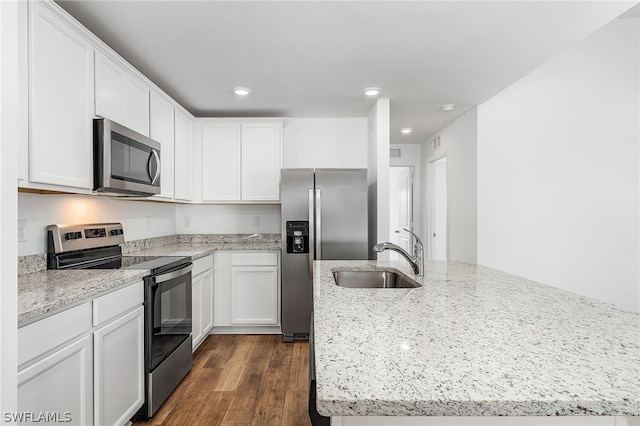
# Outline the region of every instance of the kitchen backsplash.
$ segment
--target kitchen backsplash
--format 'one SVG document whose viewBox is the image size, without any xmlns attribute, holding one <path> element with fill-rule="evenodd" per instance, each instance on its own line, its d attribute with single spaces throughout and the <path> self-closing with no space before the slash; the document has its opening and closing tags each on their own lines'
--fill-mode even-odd
<svg viewBox="0 0 640 426">
<path fill-rule="evenodd" d="M 279 243 L 281 240 L 281 234 L 256 234 L 182 234 L 178 236 L 178 243 L 240 243 L 244 242 L 257 243 L 263 243 L 274 242 Z"/>
<path fill-rule="evenodd" d="M 18 256 L 18 274 L 21 275 L 40 271 L 48 269 L 47 268 L 46 252 L 42 254 L 39 254 L 23 256 Z"/>
<path fill-rule="evenodd" d="M 126 241 L 122 246 L 122 252 L 124 256 L 132 252 L 159 247 L 171 244 L 174 244 L 178 242 L 178 235 L 173 235 L 169 236 L 165 236 L 141 239 L 137 240 L 130 241 Z"/>
</svg>

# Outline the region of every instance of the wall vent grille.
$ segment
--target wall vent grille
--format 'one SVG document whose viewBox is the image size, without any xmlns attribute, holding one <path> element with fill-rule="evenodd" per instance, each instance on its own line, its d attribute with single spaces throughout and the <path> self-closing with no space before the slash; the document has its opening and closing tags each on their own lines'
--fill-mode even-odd
<svg viewBox="0 0 640 426">
<path fill-rule="evenodd" d="M 432 149 L 435 150 L 439 148 L 440 148 L 441 144 L 441 140 L 440 136 L 438 136 L 432 140 Z"/>
</svg>

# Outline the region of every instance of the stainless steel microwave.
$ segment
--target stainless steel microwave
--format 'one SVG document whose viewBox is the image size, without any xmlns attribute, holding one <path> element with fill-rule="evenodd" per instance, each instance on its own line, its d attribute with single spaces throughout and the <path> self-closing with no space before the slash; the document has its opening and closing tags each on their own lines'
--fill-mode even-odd
<svg viewBox="0 0 640 426">
<path fill-rule="evenodd" d="M 132 196 L 143 197 L 160 193 L 160 158 L 160 144 L 147 137 L 108 119 L 94 119 L 94 192 L 101 195 Z"/>
</svg>

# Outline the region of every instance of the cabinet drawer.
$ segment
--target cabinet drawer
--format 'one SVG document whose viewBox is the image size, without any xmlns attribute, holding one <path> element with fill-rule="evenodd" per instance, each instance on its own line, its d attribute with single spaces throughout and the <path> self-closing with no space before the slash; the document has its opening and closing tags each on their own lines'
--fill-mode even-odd
<svg viewBox="0 0 640 426">
<path fill-rule="evenodd" d="M 107 294 L 93 300 L 93 325 L 97 326 L 121 314 L 134 307 L 141 305 L 144 300 L 144 291 L 143 282 L 141 281 L 134 284 Z"/>
<path fill-rule="evenodd" d="M 231 253 L 231 264 L 234 266 L 277 266 L 278 262 L 278 254 L 274 252 L 272 253 L 266 253 L 257 252 L 253 253 Z"/>
<path fill-rule="evenodd" d="M 26 362 L 39 356 L 73 338 L 82 334 L 91 329 L 91 303 L 88 302 L 81 305 L 71 308 L 18 329 L 18 366 Z"/>
<path fill-rule="evenodd" d="M 213 268 L 213 255 L 209 255 L 202 258 L 193 261 L 193 265 L 192 276 L 195 277 Z"/>
</svg>

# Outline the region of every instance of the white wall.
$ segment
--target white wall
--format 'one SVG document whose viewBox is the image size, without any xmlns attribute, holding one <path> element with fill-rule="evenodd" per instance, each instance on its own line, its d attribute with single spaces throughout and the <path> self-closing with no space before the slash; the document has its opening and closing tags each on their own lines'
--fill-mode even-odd
<svg viewBox="0 0 640 426">
<path fill-rule="evenodd" d="M 368 176 L 369 188 L 368 193 L 369 215 L 368 219 L 370 250 L 370 259 L 388 260 L 390 255 L 386 252 L 376 254 L 370 249 L 375 243 L 386 239 L 389 234 L 389 175 L 388 171 L 390 164 L 390 104 L 389 99 L 379 99 L 371 110 L 367 119 L 367 127 L 368 131 L 367 140 Z"/>
<path fill-rule="evenodd" d="M 284 126 L 283 168 L 367 168 L 367 120 L 365 116 L 355 118 L 287 118 Z"/>
<path fill-rule="evenodd" d="M 122 222 L 126 241 L 176 234 L 176 208 L 174 204 L 142 201 L 123 200 L 98 196 L 84 195 L 49 195 L 20 193 L 18 197 L 18 220 L 27 220 L 28 241 L 18 243 L 18 256 L 46 253 L 46 226 L 52 224 L 76 224 L 102 222 Z"/>
<path fill-rule="evenodd" d="M 272 233 L 279 234 L 281 230 L 281 214 L 280 205 L 267 204 L 261 205 L 257 204 L 247 205 L 188 205 L 184 204 L 176 206 L 177 230 L 178 234 L 216 234 L 237 233 L 241 234 L 264 233 Z M 185 225 L 185 217 L 189 217 L 191 225 L 188 229 Z M 259 226 L 254 226 L 254 217 L 258 218 Z"/>
<path fill-rule="evenodd" d="M 639 27 L 637 19 L 616 19 L 573 48 L 556 57 L 479 107 L 478 114 L 478 263 L 619 305 L 629 309 L 640 310 L 639 259 L 639 115 Z"/>
<path fill-rule="evenodd" d="M 442 154 L 446 154 L 447 158 L 447 259 L 475 263 L 477 259 L 476 243 L 477 227 L 476 221 L 477 189 L 477 109 L 474 108 L 457 119 L 439 133 L 422 144 L 423 184 L 425 195 L 423 199 L 422 218 L 425 234 L 425 246 L 428 247 L 427 223 L 428 199 L 426 192 L 428 188 L 427 163 L 429 158 L 437 157 Z M 435 151 L 432 148 L 432 140 L 436 137 L 440 137 L 440 148 Z"/>
<path fill-rule="evenodd" d="M 0 174 L 0 331 L 0 413 L 15 413 L 17 409 L 17 272 L 17 230 L 16 226 L 17 212 L 17 197 L 16 193 L 18 146 L 19 137 L 17 109 L 19 94 L 17 90 L 19 74 L 18 69 L 18 2 L 4 2 L 0 3 Z"/>
</svg>

